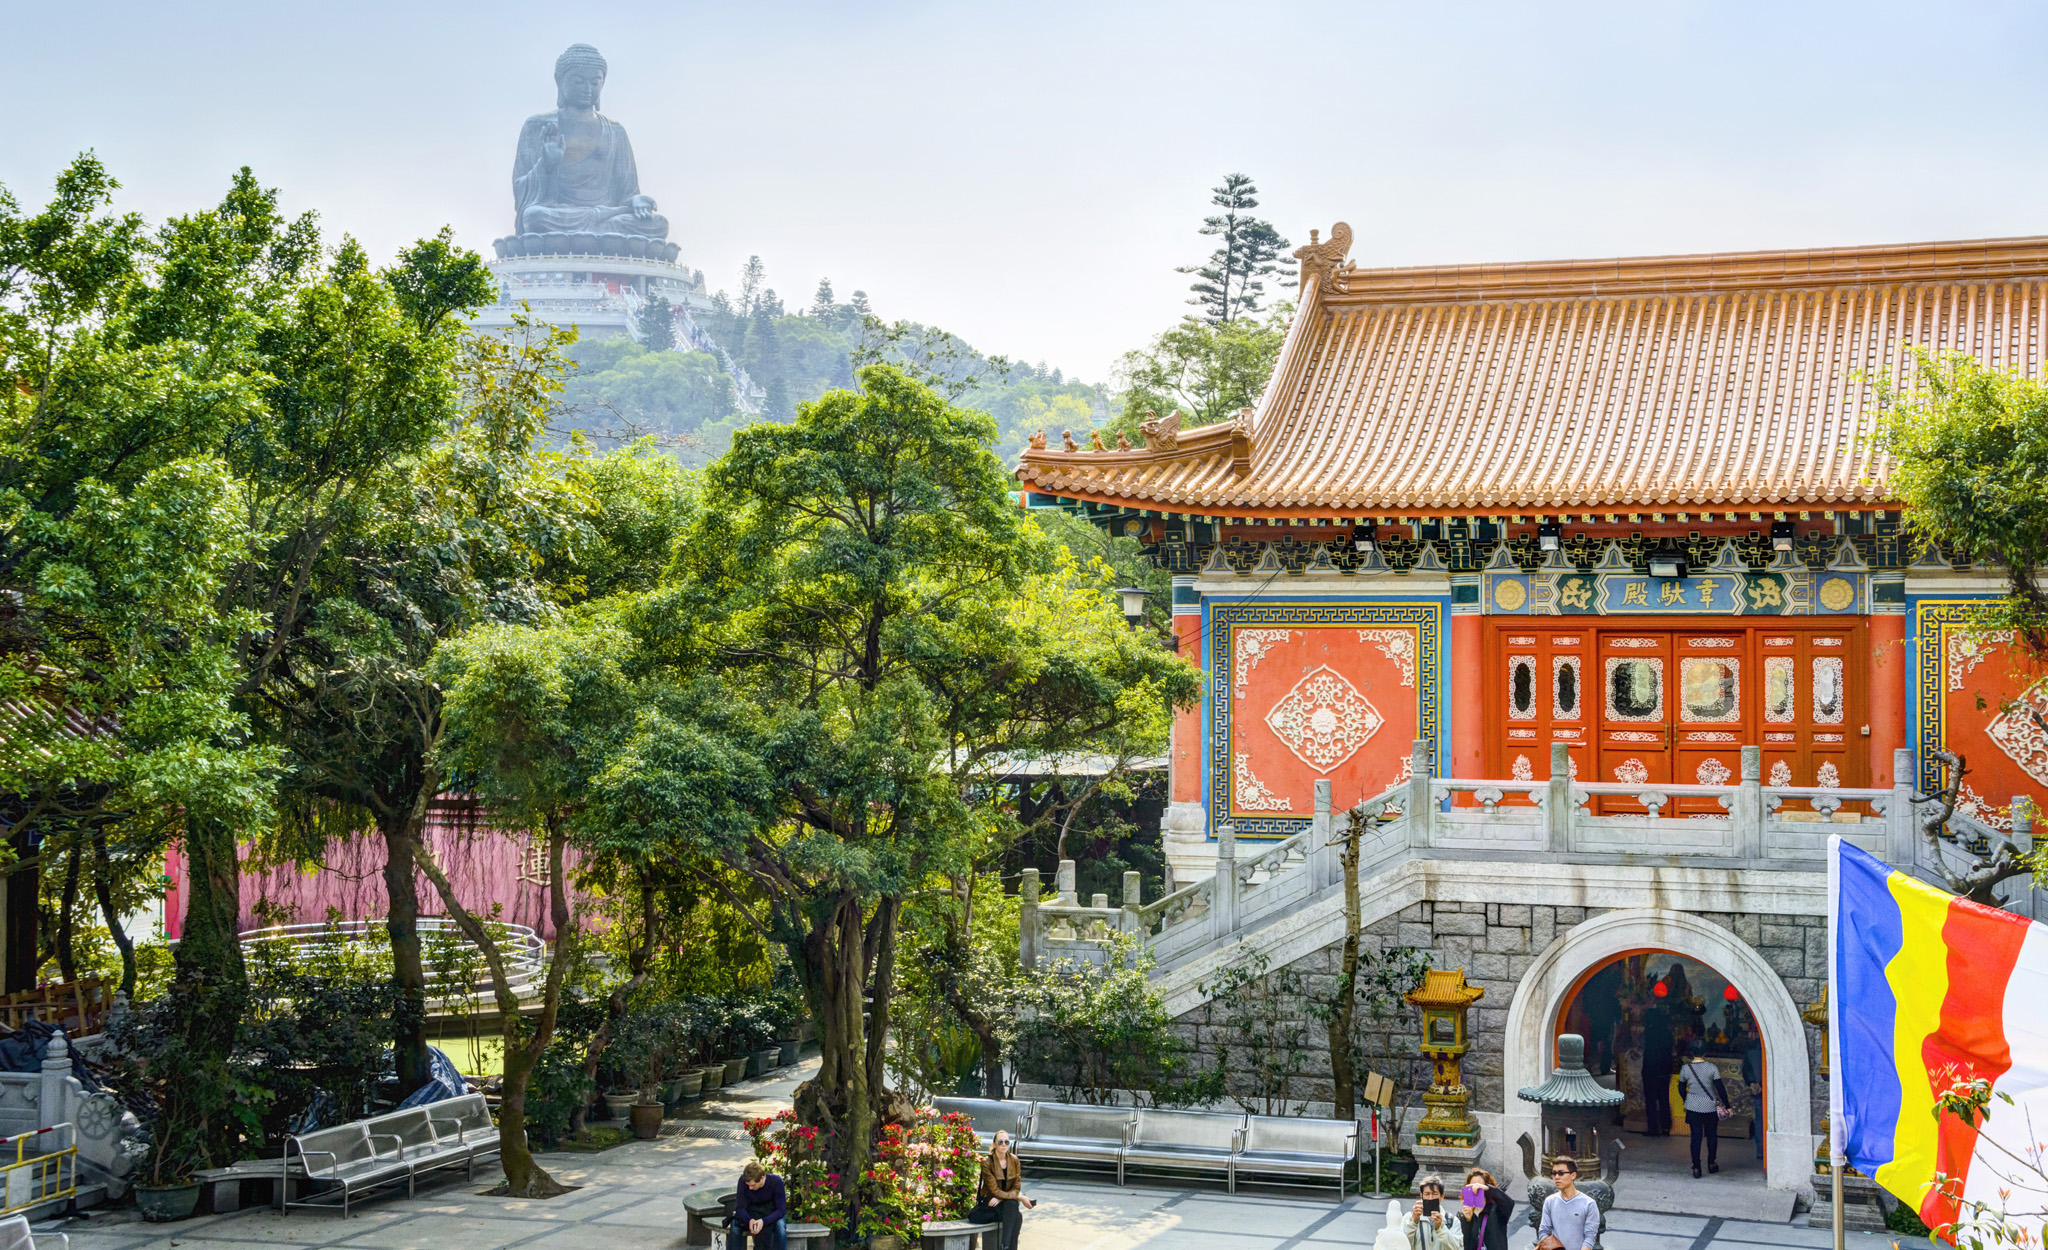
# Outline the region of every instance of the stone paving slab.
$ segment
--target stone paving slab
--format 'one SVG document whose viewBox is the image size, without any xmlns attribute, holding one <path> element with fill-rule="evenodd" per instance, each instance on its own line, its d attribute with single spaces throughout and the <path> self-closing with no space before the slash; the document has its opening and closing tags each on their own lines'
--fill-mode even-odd
<svg viewBox="0 0 2048 1250">
<path fill-rule="evenodd" d="M 685 1230 L 683 1198 L 694 1191 L 729 1188 L 753 1153 L 733 1121 L 698 1115 L 668 1122 L 656 1142 L 633 1142 L 602 1153 L 544 1153 L 538 1161 L 561 1181 L 581 1188 L 549 1201 L 486 1197 L 487 1180 L 450 1173 L 422 1184 L 418 1198 L 408 1200 L 402 1188 L 370 1195 L 343 1218 L 337 1210 L 296 1210 L 286 1217 L 266 1207 L 165 1225 L 145 1224 L 127 1207 L 86 1219 L 45 1222 L 37 1232 L 66 1231 L 75 1250 L 653 1250 L 679 1250 Z M 1352 1197 L 1340 1203 L 1311 1192 L 1226 1194 L 1221 1187 L 1191 1189 L 1179 1183 L 1117 1187 L 1112 1177 L 1027 1175 L 1026 1188 L 1040 1203 L 1025 1219 L 1020 1250 L 1318 1250 L 1369 1246 L 1384 1222 L 1387 1200 Z M 1613 1212 L 1607 1250 L 1756 1250 L 1828 1246 L 1828 1232 L 1799 1226 L 1640 1210 Z M 786 1074 L 733 1089 L 714 1109 L 747 1114 L 771 1114 L 796 1079 Z M 1852 1250 L 1887 1250 L 1898 1238 L 1852 1233 Z M 1530 1250 L 1534 1231 L 1517 1218 L 1510 1236 L 1510 1250 Z"/>
</svg>

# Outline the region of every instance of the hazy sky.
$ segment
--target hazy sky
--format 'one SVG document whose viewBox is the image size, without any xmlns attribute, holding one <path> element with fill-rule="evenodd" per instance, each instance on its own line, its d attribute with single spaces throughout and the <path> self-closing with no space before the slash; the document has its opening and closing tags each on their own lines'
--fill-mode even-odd
<svg viewBox="0 0 2048 1250">
<path fill-rule="evenodd" d="M 1211 246 L 1195 233 L 1211 186 L 1233 169 L 1256 177 L 1266 213 L 1292 242 L 1348 219 L 1360 264 L 1391 265 L 1846 244 L 2047 233 L 2048 6 L 1862 3 L 1261 5 L 620 3 L 76 4 L 0 0 L 6 136 L 0 139 L 0 180 L 32 206 L 73 153 L 93 147 L 125 185 L 122 204 L 154 219 L 213 202 L 239 164 L 380 255 L 447 222 L 479 250 L 511 228 L 510 163 L 520 121 L 553 106 L 552 61 L 569 42 L 594 43 L 611 63 L 602 110 L 629 129 L 646 193 L 657 199 L 687 262 L 727 289 L 750 253 L 791 306 L 806 304 L 820 276 L 868 292 L 878 312 L 947 326 L 975 344 L 1100 380 L 1116 357 L 1181 316 L 1187 278 L 1172 272 Z"/>
</svg>

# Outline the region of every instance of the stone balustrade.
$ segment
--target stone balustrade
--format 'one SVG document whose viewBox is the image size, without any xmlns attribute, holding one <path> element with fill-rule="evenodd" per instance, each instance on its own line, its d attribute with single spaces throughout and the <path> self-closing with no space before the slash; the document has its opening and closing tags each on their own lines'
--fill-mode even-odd
<svg viewBox="0 0 2048 1250">
<path fill-rule="evenodd" d="M 1407 779 L 1351 809 L 1364 821 L 1359 870 L 1361 885 L 1413 858 L 1509 863 L 1614 864 L 1645 867 L 1824 872 L 1828 836 L 1836 834 L 1888 862 L 1936 880 L 1935 849 L 1919 833 L 1922 813 L 1909 783 L 1915 772 L 1911 751 L 1897 752 L 1891 788 L 1823 788 L 1762 785 L 1760 747 L 1742 747 L 1740 779 L 1725 785 L 1633 785 L 1573 779 L 1566 747 L 1555 745 L 1546 782 L 1430 777 L 1427 743 L 1416 742 Z M 1097 894 L 1085 905 L 1076 894 L 1074 861 L 1061 862 L 1052 899 L 1043 899 L 1038 870 L 1025 869 L 1019 944 L 1026 967 L 1061 958 L 1100 962 L 1111 935 L 1132 935 L 1164 971 L 1292 913 L 1342 887 L 1338 848 L 1348 813 L 1333 813 L 1329 781 L 1316 782 L 1313 821 L 1307 832 L 1254 849 L 1240 844 L 1230 824 L 1217 829 L 1215 872 L 1149 903 L 1141 900 L 1137 872 L 1125 873 L 1120 906 Z M 1998 834 L 1960 815 L 1950 821 L 1966 844 L 1985 845 Z M 2015 800 L 2017 840 L 2028 845 L 2031 829 L 2021 800 Z M 1693 806 L 1720 809 L 1678 813 L 1681 799 Z M 1950 866 L 1962 868 L 1969 855 L 1964 848 Z"/>
</svg>

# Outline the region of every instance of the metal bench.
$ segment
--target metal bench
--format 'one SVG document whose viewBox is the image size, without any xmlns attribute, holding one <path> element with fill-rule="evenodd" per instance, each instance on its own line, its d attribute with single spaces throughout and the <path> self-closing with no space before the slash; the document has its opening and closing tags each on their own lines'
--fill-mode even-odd
<svg viewBox="0 0 2048 1250">
<path fill-rule="evenodd" d="M 1028 1122 L 1029 1132 L 1018 1152 L 1029 1164 L 1089 1165 L 1100 1164 L 1116 1166 L 1121 1176 L 1121 1158 L 1129 1137 L 1134 1108 L 1050 1103 L 1035 1103 Z"/>
<path fill-rule="evenodd" d="M 920 1234 L 921 1250 L 975 1250 L 982 1245 L 982 1234 L 995 1231 L 995 1226 L 974 1224 L 966 1221 L 933 1221 L 923 1225 Z"/>
<path fill-rule="evenodd" d="M 1233 1162 L 1246 1126 L 1246 1114 L 1171 1111 L 1147 1108 L 1138 1110 L 1126 1146 L 1119 1159 L 1118 1178 L 1122 1185 L 1128 1171 L 1213 1173 L 1234 1182 Z"/>
<path fill-rule="evenodd" d="M 296 1149 L 309 1180 L 327 1183 L 330 1188 L 339 1186 L 341 1209 L 345 1216 L 355 1193 L 411 1177 L 413 1166 L 396 1148 L 382 1149 L 369 1133 L 367 1120 L 290 1136 L 286 1141 L 284 1167 L 288 1170 L 292 1152 Z M 331 1205 L 312 1201 L 313 1194 L 295 1202 L 288 1193 L 282 1202 L 284 1212 L 295 1206 Z"/>
<path fill-rule="evenodd" d="M 443 1151 L 451 1156 L 457 1149 L 466 1151 L 470 1179 L 474 1179 L 474 1164 L 478 1159 L 498 1157 L 501 1152 L 501 1142 L 484 1093 L 475 1093 L 424 1105 L 419 1109 L 429 1113 L 437 1141 Z"/>
<path fill-rule="evenodd" d="M 946 1097 L 933 1099 L 933 1106 L 943 1114 L 959 1113 L 968 1117 L 984 1152 L 992 1147 L 994 1133 L 1000 1130 L 1010 1132 L 1013 1147 L 1024 1140 L 1033 1104 L 1025 1101 Z"/>
<path fill-rule="evenodd" d="M 1302 1178 L 1334 1179 L 1341 1202 L 1349 1185 L 1350 1166 L 1358 1159 L 1359 1127 L 1356 1121 L 1254 1116 L 1249 1119 L 1240 1147 L 1234 1157 L 1231 1192 L 1240 1176 L 1287 1177 L 1270 1183 L 1285 1185 L 1303 1183 Z"/>
<path fill-rule="evenodd" d="M 464 1166 L 473 1180 L 475 1161 L 499 1153 L 499 1139 L 482 1094 L 470 1094 L 287 1138 L 279 1176 L 282 1189 L 291 1172 L 293 1151 L 297 1152 L 306 1180 L 339 1189 L 344 1216 L 355 1194 L 405 1180 L 409 1197 L 415 1194 L 418 1174 L 446 1167 Z M 281 1200 L 281 1209 L 333 1205 L 314 1193 L 295 1200 L 287 1190 Z"/>
<path fill-rule="evenodd" d="M 722 1236 L 727 1219 L 736 1201 L 736 1190 L 730 1186 L 721 1191 L 716 1189 L 705 1189 L 689 1192 L 683 1197 L 687 1220 L 685 1246 L 708 1247 L 714 1245 L 714 1236 Z"/>
</svg>

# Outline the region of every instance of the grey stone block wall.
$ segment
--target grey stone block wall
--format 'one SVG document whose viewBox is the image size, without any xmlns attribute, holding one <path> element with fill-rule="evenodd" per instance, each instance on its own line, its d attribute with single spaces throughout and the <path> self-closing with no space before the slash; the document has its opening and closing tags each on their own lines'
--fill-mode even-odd
<svg viewBox="0 0 2048 1250">
<path fill-rule="evenodd" d="M 1462 1067 L 1477 1112 L 1500 1112 L 1509 1093 L 1502 1088 L 1505 1025 L 1516 988 L 1539 954 L 1575 926 L 1601 913 L 1602 909 L 1538 904 L 1421 902 L 1366 929 L 1365 949 L 1410 946 L 1430 951 L 1434 968 L 1464 970 L 1468 982 L 1486 991 L 1468 1017 L 1469 1052 Z M 1819 997 L 1826 978 L 1826 918 L 1822 917 L 1719 913 L 1696 913 L 1759 950 L 1801 1008 Z M 1428 1084 L 1431 1066 L 1419 1057 L 1419 1016 L 1405 1005 L 1372 1042 L 1372 1050 L 1400 1058 L 1388 1075 L 1397 1077 L 1411 1103 Z M 1223 1007 L 1211 1001 L 1178 1018 L 1175 1029 L 1195 1048 L 1197 1064 L 1213 1067 L 1218 1050 L 1242 1059 L 1242 1038 L 1225 1023 Z M 1301 1005 L 1282 1007 L 1305 1024 L 1301 1082 L 1291 1098 L 1326 1104 L 1332 1099 L 1326 1028 Z M 1311 995 L 1328 997 L 1341 961 L 1341 942 L 1311 953 L 1292 965 Z M 1813 1077 L 1814 1132 L 1826 1129 L 1826 1080 Z M 1807 1026 L 1809 1053 L 1816 1067 L 1821 1053 L 1820 1030 Z M 1243 1097 L 1248 1091 L 1244 1082 L 1232 1081 L 1232 1094 Z M 1264 988 L 1271 993 L 1278 969 L 1268 972 Z"/>
</svg>

